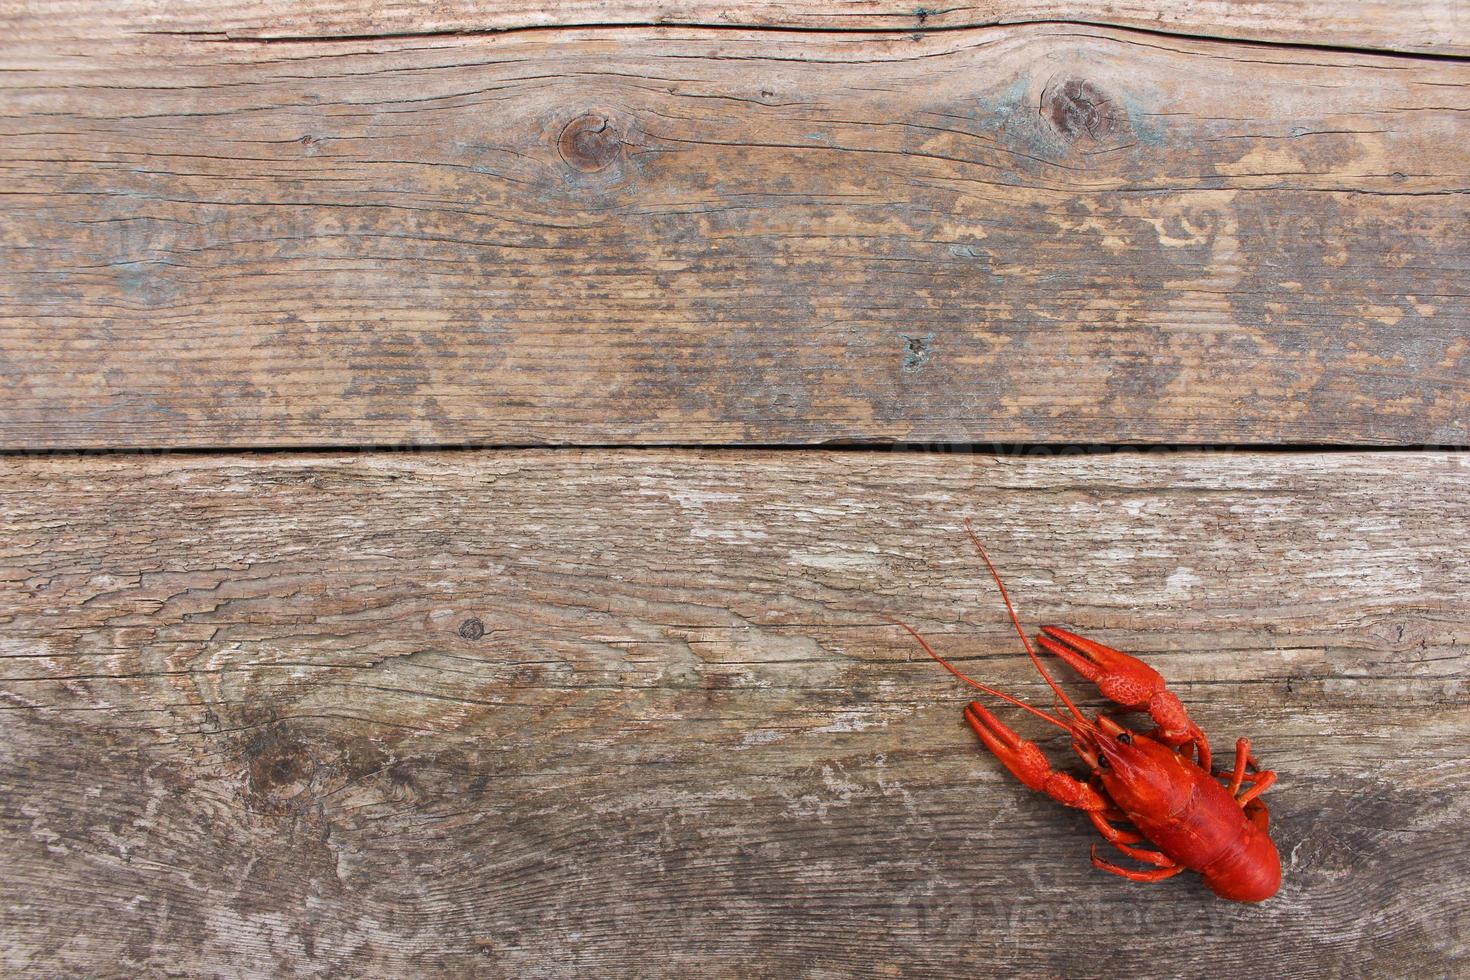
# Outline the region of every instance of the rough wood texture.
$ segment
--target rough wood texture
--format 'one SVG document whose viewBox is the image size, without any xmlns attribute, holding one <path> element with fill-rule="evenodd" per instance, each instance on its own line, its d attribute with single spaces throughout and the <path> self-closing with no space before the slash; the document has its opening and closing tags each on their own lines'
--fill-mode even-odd
<svg viewBox="0 0 1470 980">
<path fill-rule="evenodd" d="M 1399 2 L 1307 0 L 1110 0 L 1106 2 L 1021 2 L 1005 0 L 977 3 L 920 4 L 890 0 L 742 0 L 715 5 L 699 0 L 561 0 L 552 4 L 528 0 L 437 0 L 432 5 L 403 0 L 313 0 L 287 3 L 276 0 L 136 0 L 100 5 L 88 0 L 38 3 L 0 1 L 0 19 L 8 15 L 28 32 L 51 38 L 90 38 L 142 33 L 194 33 L 239 39 L 329 38 L 504 31 L 557 27 L 673 25 L 851 31 L 928 31 L 1005 24 L 1051 22 L 1120 26 L 1183 35 L 1452 55 L 1470 55 L 1470 13 L 1457 0 L 1406 0 Z"/>
<path fill-rule="evenodd" d="M 50 975 L 641 975 L 655 968 L 733 975 L 1235 975 L 1261 961 L 1277 976 L 1449 975 L 1464 970 L 1470 906 L 1463 845 L 1470 832 L 1466 639 L 1470 634 L 1470 509 L 1465 455 L 1411 454 L 1105 456 L 1038 459 L 937 455 L 563 450 L 499 454 L 9 459 L 1 471 L 0 614 L 5 736 L 0 741 L 0 930 L 6 971 Z M 975 747 L 958 714 L 966 695 L 882 618 L 903 613 L 974 671 L 1030 698 L 1044 698 L 958 525 L 976 517 L 1030 622 L 1063 621 L 1149 656 L 1221 744 L 1247 733 L 1283 779 L 1270 796 L 1287 877 L 1279 899 L 1254 909 L 1214 901 L 1192 876 L 1145 888 L 1091 870 L 1088 824 L 1021 788 Z"/>
<path fill-rule="evenodd" d="M 69 37 L 35 7 L 16 16 L 0 100 L 0 298 L 0 443 L 7 447 L 768 442 L 835 440 L 1467 444 L 1470 296 L 1465 247 L 1470 65 L 1456 61 L 1245 45 L 1058 24 L 902 34 L 632 28 L 272 43 L 153 33 Z"/>
</svg>

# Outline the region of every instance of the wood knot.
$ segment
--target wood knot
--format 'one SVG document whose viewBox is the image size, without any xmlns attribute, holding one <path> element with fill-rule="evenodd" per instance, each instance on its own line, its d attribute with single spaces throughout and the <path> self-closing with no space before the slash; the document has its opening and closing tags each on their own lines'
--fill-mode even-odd
<svg viewBox="0 0 1470 980">
<path fill-rule="evenodd" d="M 1100 142 L 1126 130 L 1128 126 L 1126 116 L 1101 89 L 1085 79 L 1071 78 L 1049 84 L 1042 95 L 1041 112 L 1066 142 L 1073 143 L 1085 138 L 1095 142 Z"/>
<path fill-rule="evenodd" d="M 270 812 L 280 812 L 291 807 L 297 798 L 308 792 L 317 767 L 306 745 L 279 725 L 272 725 L 255 736 L 245 745 L 247 795 L 258 808 Z"/>
<path fill-rule="evenodd" d="M 601 113 L 587 113 L 572 120 L 563 129 L 558 142 L 560 154 L 565 162 L 576 170 L 589 173 L 603 170 L 613 165 L 623 152 L 621 135 L 611 119 Z"/>
<path fill-rule="evenodd" d="M 484 623 L 478 618 L 472 617 L 463 621 L 459 626 L 458 633 L 462 638 L 472 641 L 481 639 L 485 633 Z"/>
</svg>

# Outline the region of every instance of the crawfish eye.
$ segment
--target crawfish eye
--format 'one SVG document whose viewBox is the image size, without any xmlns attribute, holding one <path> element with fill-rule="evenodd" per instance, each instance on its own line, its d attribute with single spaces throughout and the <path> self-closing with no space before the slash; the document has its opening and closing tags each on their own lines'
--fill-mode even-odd
<svg viewBox="0 0 1470 980">
<path fill-rule="evenodd" d="M 1117 734 L 1117 740 L 1124 744 L 1131 744 L 1133 740 L 1133 736 L 1130 732 L 1124 731 Z"/>
<path fill-rule="evenodd" d="M 1110 768 L 1110 764 L 1106 756 L 1099 755 L 1097 759 L 1097 768 L 1105 770 Z"/>
</svg>

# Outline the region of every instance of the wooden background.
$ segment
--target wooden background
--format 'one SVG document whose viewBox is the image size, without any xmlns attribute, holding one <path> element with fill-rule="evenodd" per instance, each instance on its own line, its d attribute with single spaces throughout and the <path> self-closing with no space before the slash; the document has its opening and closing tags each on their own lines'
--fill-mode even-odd
<svg viewBox="0 0 1470 980">
<path fill-rule="evenodd" d="M 0 970 L 15 976 L 447 976 L 1448 975 L 1470 955 L 1470 758 L 1470 376 L 1470 18 L 1462 4 L 996 3 L 532 3 L 0 2 L 0 860 Z M 901 614 L 972 671 L 1025 696 L 1045 699 L 960 528 L 973 517 L 1030 624 L 1065 623 L 1156 663 L 1220 746 L 1246 734 L 1282 779 L 1268 796 L 1286 874 L 1281 895 L 1258 908 L 1220 903 L 1191 875 L 1143 887 L 1091 869 L 1087 821 L 1023 789 L 975 745 L 959 714 L 967 696 L 885 619 Z M 1017 719 L 1060 760 L 1067 746 Z"/>
</svg>

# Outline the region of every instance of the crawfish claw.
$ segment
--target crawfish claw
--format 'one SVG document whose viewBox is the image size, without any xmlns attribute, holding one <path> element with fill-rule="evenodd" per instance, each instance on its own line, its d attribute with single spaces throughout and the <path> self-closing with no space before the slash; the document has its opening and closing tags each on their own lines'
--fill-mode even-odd
<svg viewBox="0 0 1470 980">
<path fill-rule="evenodd" d="M 1139 658 L 1055 626 L 1043 626 L 1037 638 L 1038 645 L 1064 661 L 1085 678 L 1094 683 L 1105 697 L 1129 709 L 1149 713 L 1157 727 L 1151 734 L 1161 741 L 1174 746 L 1193 745 L 1199 757 L 1199 764 L 1208 771 L 1210 764 L 1210 753 L 1206 735 L 1191 721 L 1180 699 L 1168 689 L 1163 676 Z"/>
<path fill-rule="evenodd" d="M 1055 626 L 1043 626 L 1037 640 L 1039 645 L 1062 660 L 1097 686 L 1103 695 L 1117 703 L 1134 710 L 1146 710 L 1151 699 L 1155 694 L 1166 689 L 1165 681 L 1157 671 L 1135 657 Z"/>
<path fill-rule="evenodd" d="M 1064 805 L 1087 811 L 1102 811 L 1109 805 L 1094 787 L 1055 770 L 1035 743 L 1021 737 L 977 702 L 970 702 L 965 711 L 965 718 L 980 739 L 1014 776 L 1029 788 L 1046 794 Z"/>
</svg>

